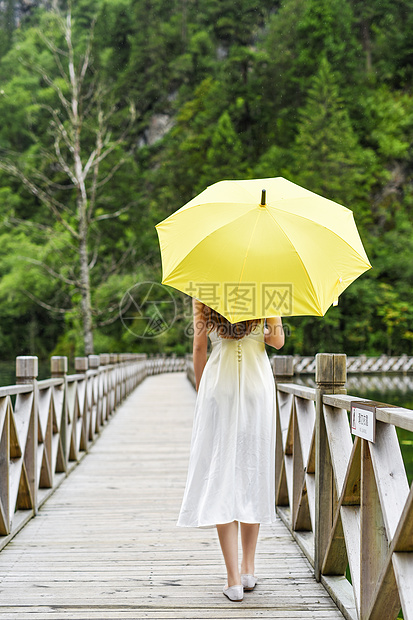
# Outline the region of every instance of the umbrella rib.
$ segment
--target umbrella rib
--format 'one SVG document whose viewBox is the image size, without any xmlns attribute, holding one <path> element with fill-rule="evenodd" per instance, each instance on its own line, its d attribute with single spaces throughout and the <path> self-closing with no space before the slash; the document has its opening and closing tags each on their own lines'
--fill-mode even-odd
<svg viewBox="0 0 413 620">
<path fill-rule="evenodd" d="M 166 278 L 164 277 L 170 278 L 179 267 L 182 262 L 186 257 L 184 256 L 179 260 L 167 274 L 165 274 L 163 260 L 162 261 L 162 284 Z M 207 238 L 216 233 L 219 229 L 228 224 L 228 222 L 224 224 L 218 224 L 204 237 L 200 238 L 194 246 L 192 246 L 191 251 L 192 251 L 198 246 Z M 162 225 L 166 222 L 171 219 L 175 216 L 177 212 L 174 212 L 164 220 L 155 225 L 155 229 L 156 229 L 160 238 L 159 241 L 161 248 L 161 256 L 162 254 L 162 242 L 159 231 L 162 229 Z M 203 203 L 198 203 L 188 208 L 188 211 L 193 209 L 197 207 L 204 207 L 208 205 L 213 205 L 216 203 L 208 202 Z M 233 223 L 245 215 L 245 210 L 244 212 L 237 214 L 232 221 Z M 248 203 L 244 203 L 248 208 L 250 211 L 252 206 Z M 227 203 L 239 207 L 239 203 L 235 202 L 233 203 Z"/>
<path fill-rule="evenodd" d="M 357 254 L 360 259 L 364 261 L 364 257 L 362 257 L 356 249 L 347 241 L 337 233 L 333 230 L 327 226 L 321 223 L 311 219 L 312 218 L 301 214 L 293 213 L 294 217 L 300 218 L 315 224 L 327 230 L 334 235 L 343 242 Z M 280 208 L 276 206 L 269 205 L 272 209 L 276 209 L 290 215 L 292 214 L 288 210 Z M 342 205 L 339 205 L 344 209 L 348 211 L 352 214 L 351 210 L 346 208 Z M 272 214 L 269 209 L 270 216 L 276 221 Z M 371 265 L 368 261 L 367 263 L 371 269 Z M 294 200 L 299 200 L 298 198 Z M 304 197 L 301 199 L 305 199 Z M 353 220 L 354 222 L 354 215 Z"/>
<path fill-rule="evenodd" d="M 347 212 L 352 213 L 352 210 L 337 202 L 331 200 L 322 196 L 320 196 L 312 192 L 308 192 L 313 196 L 300 196 L 288 198 L 282 198 L 275 201 L 278 203 L 282 201 L 286 201 L 286 202 L 290 201 L 294 202 L 306 200 L 309 200 L 309 198 L 318 198 L 318 199 L 322 198 L 323 200 L 332 204 L 336 207 L 338 206 Z M 273 208 L 279 208 L 279 210 L 289 213 L 288 209 L 284 209 L 281 207 L 273 206 Z M 269 200 L 267 201 L 269 206 L 274 205 L 274 201 Z M 305 217 L 304 215 L 294 214 L 298 217 Z"/>
<path fill-rule="evenodd" d="M 302 259 L 300 254 L 293 244 L 293 246 L 295 251 L 300 261 L 307 276 L 309 284 L 313 292 L 314 298 L 316 300 L 317 306 L 319 310 L 321 315 L 323 315 L 322 310 L 318 301 L 317 295 L 307 269 Z M 270 216 L 276 225 L 282 232 L 287 239 L 292 244 L 291 239 L 282 227 L 276 220 L 270 211 L 268 210 Z"/>
<path fill-rule="evenodd" d="M 247 248 L 245 254 L 243 264 L 242 266 L 240 275 L 238 280 L 239 284 L 241 283 L 245 267 L 246 262 L 251 245 L 255 230 L 257 226 L 258 221 L 260 214 L 258 210 L 256 219 L 252 230 Z M 238 298 L 239 287 L 238 286 L 235 302 L 233 305 L 236 307 L 236 305 Z"/>
<path fill-rule="evenodd" d="M 242 188 L 243 192 L 248 193 L 251 197 L 252 201 L 255 207 L 255 204 L 259 204 L 259 200 L 260 196 L 254 196 L 254 194 L 249 190 L 245 188 L 245 186 Z M 232 184 L 236 184 L 240 182 L 236 180 L 228 180 L 227 182 Z M 262 181 L 265 182 L 265 180 Z"/>
<path fill-rule="evenodd" d="M 163 220 L 154 226 L 157 228 L 162 224 L 179 213 L 180 212 L 187 212 L 195 208 L 203 207 L 207 207 L 207 205 L 216 205 L 217 203 L 216 201 L 212 202 L 208 200 L 204 202 L 198 202 L 188 207 L 185 205 L 176 211 L 172 213 Z M 224 201 L 225 206 L 229 205 L 233 205 L 237 207 L 245 206 L 251 209 L 255 207 L 258 203 L 251 202 L 251 203 L 247 202 L 243 202 L 237 201 L 232 202 Z"/>
</svg>

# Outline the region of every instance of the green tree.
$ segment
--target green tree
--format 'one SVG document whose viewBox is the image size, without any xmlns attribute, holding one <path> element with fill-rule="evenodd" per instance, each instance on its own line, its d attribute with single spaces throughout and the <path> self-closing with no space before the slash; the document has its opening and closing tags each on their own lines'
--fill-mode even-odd
<svg viewBox="0 0 413 620">
<path fill-rule="evenodd" d="M 15 13 L 16 9 L 15 4 L 15 0 L 5 0 L 4 7 L 0 12 L 0 58 L 12 47 L 13 35 L 16 24 L 16 18 Z"/>
<path fill-rule="evenodd" d="M 259 43 L 260 54 L 257 58 L 257 72 L 259 76 L 256 87 L 257 92 L 264 91 L 261 113 L 264 117 L 266 125 L 266 134 L 271 145 L 275 141 L 279 146 L 288 148 L 294 137 L 298 120 L 297 110 L 304 105 L 306 94 L 319 67 L 322 58 L 326 57 L 336 75 L 344 96 L 350 101 L 354 100 L 361 78 L 359 56 L 362 49 L 354 34 L 354 16 L 348 0 L 289 0 L 283 2 L 280 9 L 271 16 L 264 34 Z"/>
<path fill-rule="evenodd" d="M 413 341 L 413 331 L 411 327 L 413 324 L 413 304 L 401 298 L 390 283 L 381 283 L 379 288 L 381 295 L 381 303 L 377 310 L 378 316 L 382 318 L 385 331 L 386 353 L 391 356 L 396 349 L 400 351 L 401 339 L 408 346 L 411 352 Z"/>
<path fill-rule="evenodd" d="M 226 110 L 219 119 L 212 135 L 211 144 L 206 153 L 206 162 L 203 168 L 202 182 L 205 187 L 208 185 L 223 179 L 242 178 L 245 171 L 243 160 L 242 144 L 235 131 L 229 115 Z"/>
<path fill-rule="evenodd" d="M 327 59 L 323 58 L 318 72 L 308 93 L 306 104 L 300 112 L 300 117 L 294 148 L 293 176 L 296 181 L 308 188 L 355 210 L 360 219 L 368 220 L 369 216 L 368 192 L 374 161 L 373 151 L 362 149 L 354 132 L 348 112 L 339 93 L 337 82 Z"/>
<path fill-rule="evenodd" d="M 92 94 L 81 106 L 80 149 L 91 216 L 86 237 L 95 346 L 185 352 L 187 343 L 183 325 L 177 323 L 156 342 L 144 343 L 122 329 L 116 308 L 123 294 L 137 279 L 160 280 L 159 250 L 154 225 L 218 178 L 285 176 L 352 208 L 373 268 L 342 294 L 339 305 L 322 318 L 293 317 L 286 352 L 312 353 L 321 350 L 374 353 L 411 351 L 410 327 L 411 287 L 413 124 L 411 42 L 413 1 L 299 0 L 253 2 L 249 0 L 176 0 L 79 0 L 72 4 L 74 55 L 84 59 L 92 29 L 94 33 L 82 94 Z M 73 126 L 58 92 L 71 101 L 71 84 L 67 71 L 66 51 L 64 30 L 58 29 L 49 8 L 57 2 L 25 3 L 4 0 L 0 17 L 0 131 L 1 159 L 15 166 L 17 177 L 0 170 L 0 193 L 3 221 L 0 258 L 0 340 L 3 351 L 21 351 L 25 339 L 41 350 L 68 352 L 81 353 L 81 300 L 79 242 L 68 231 L 78 226 L 78 195 L 82 193 L 79 179 L 74 183 L 56 157 L 56 138 L 69 169 L 73 163 L 72 151 L 62 137 L 64 129 L 72 140 Z M 107 120 L 106 146 L 115 147 L 99 164 L 100 180 L 108 178 L 92 199 L 92 165 L 87 168 L 99 131 L 99 108 Z M 14 5 L 26 9 L 17 29 L 5 31 L 5 17 Z M 139 114 L 122 143 L 115 144 L 129 123 L 129 100 L 134 101 Z M 56 201 L 63 221 L 51 218 L 50 209 L 36 190 L 40 190 Z M 52 271 L 72 282 L 54 278 Z"/>
<path fill-rule="evenodd" d="M 127 209 L 127 205 L 115 211 L 108 209 L 105 199 L 100 197 L 100 193 L 129 156 L 121 149 L 134 118 L 134 109 L 131 105 L 131 118 L 126 126 L 114 133 L 112 104 L 108 91 L 97 81 L 87 80 L 91 69 L 92 35 L 87 42 L 83 52 L 76 49 L 70 10 L 65 19 L 54 13 L 45 19 L 45 24 L 57 28 L 58 40 L 64 39 L 64 48 L 58 47 L 59 43 L 42 32 L 40 36 L 55 62 L 53 73 L 36 63 L 25 61 L 29 68 L 37 73 L 54 97 L 53 103 L 36 104 L 49 116 L 49 124 L 45 132 L 47 139 L 45 143 L 41 132 L 45 129 L 41 124 L 38 133 L 32 130 L 36 142 L 23 163 L 9 151 L 3 150 L 0 162 L 0 169 L 17 179 L 48 211 L 53 223 L 38 222 L 38 229 L 53 235 L 54 227 L 68 236 L 69 251 L 63 268 L 57 268 L 37 258 L 25 257 L 28 261 L 43 267 L 50 276 L 57 279 L 72 290 L 74 304 L 79 299 L 85 354 L 93 353 L 93 322 L 91 269 L 96 262 L 99 251 L 97 244 L 92 252 L 90 236 L 92 229 L 98 227 L 99 222 L 118 217 Z"/>
<path fill-rule="evenodd" d="M 404 0 L 396 2 L 389 0 L 349 0 L 352 6 L 362 45 L 365 56 L 365 70 L 370 80 L 377 84 L 384 80 L 397 88 L 411 85 L 413 76 L 411 57 L 411 34 L 413 22 L 413 5 L 411 0 Z"/>
</svg>

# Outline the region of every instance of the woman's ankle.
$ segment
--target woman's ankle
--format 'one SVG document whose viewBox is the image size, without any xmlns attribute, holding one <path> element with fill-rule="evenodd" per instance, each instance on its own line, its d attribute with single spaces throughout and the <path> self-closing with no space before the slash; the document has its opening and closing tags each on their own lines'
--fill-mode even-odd
<svg viewBox="0 0 413 620">
<path fill-rule="evenodd" d="M 241 566 L 241 574 L 249 574 L 254 575 L 254 571 L 255 569 L 254 564 L 250 564 L 244 563 Z"/>
<path fill-rule="evenodd" d="M 232 574 L 227 574 L 227 578 L 228 586 L 231 587 L 235 585 L 240 585 L 241 583 L 241 578 L 240 573 L 236 573 Z"/>
</svg>

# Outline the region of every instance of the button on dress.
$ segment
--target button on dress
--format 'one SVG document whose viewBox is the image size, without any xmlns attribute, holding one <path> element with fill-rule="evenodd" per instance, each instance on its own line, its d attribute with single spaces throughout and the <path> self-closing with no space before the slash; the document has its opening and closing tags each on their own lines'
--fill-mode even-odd
<svg viewBox="0 0 413 620">
<path fill-rule="evenodd" d="M 260 322 L 249 334 L 238 340 L 222 338 L 214 331 L 210 333 L 212 350 L 203 372 L 196 401 L 187 480 L 177 526 L 208 527 L 237 520 L 242 522 L 268 524 L 275 521 L 275 390 L 273 374 L 264 343 L 263 322 Z"/>
</svg>

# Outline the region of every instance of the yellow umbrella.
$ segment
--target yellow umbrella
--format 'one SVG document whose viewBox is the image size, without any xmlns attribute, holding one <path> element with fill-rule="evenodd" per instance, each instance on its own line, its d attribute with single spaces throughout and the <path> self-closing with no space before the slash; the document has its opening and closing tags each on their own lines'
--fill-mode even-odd
<svg viewBox="0 0 413 620">
<path fill-rule="evenodd" d="M 249 319 L 276 316 L 323 315 L 350 283 L 371 267 L 355 225 L 352 211 L 281 177 L 273 178 L 235 181 L 228 180 L 215 183 L 156 226 L 161 250 L 163 273 L 162 283 L 169 285 L 202 301 L 219 312 L 232 323 Z"/>
</svg>

